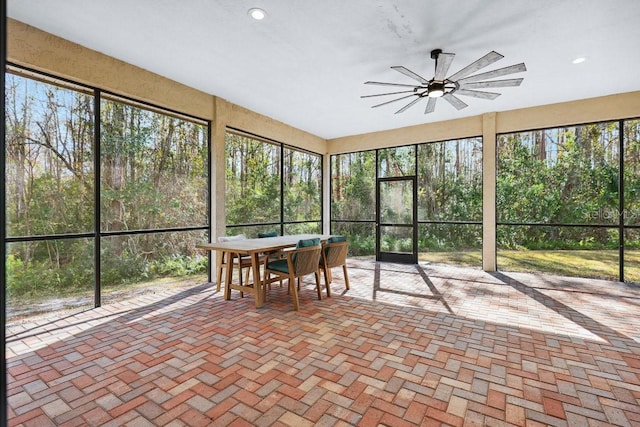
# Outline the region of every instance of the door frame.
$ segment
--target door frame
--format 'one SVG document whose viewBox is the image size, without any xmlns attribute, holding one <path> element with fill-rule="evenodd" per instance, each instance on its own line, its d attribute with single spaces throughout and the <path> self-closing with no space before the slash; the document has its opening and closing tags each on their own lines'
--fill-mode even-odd
<svg viewBox="0 0 640 427">
<path fill-rule="evenodd" d="M 418 203 L 417 196 L 417 177 L 415 176 L 409 176 L 378 178 L 376 181 L 376 220 L 375 226 L 376 230 L 376 261 L 383 262 L 390 262 L 408 264 L 417 264 L 418 258 L 418 238 L 417 207 Z M 380 211 L 381 207 L 380 198 L 380 182 L 393 182 L 395 181 L 410 181 L 413 187 L 412 196 L 413 203 L 412 206 L 412 214 L 413 220 L 412 224 L 381 223 L 380 218 Z M 381 231 L 380 233 L 381 226 L 412 227 L 413 245 L 412 253 L 385 252 L 381 251 Z"/>
</svg>

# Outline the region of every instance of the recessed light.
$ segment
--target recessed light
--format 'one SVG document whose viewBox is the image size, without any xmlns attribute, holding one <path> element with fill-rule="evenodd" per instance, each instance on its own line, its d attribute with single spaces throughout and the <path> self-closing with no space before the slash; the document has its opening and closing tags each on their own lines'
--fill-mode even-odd
<svg viewBox="0 0 640 427">
<path fill-rule="evenodd" d="M 253 8 L 248 11 L 249 16 L 256 20 L 262 20 L 266 17 L 266 13 L 263 9 L 257 8 Z"/>
<path fill-rule="evenodd" d="M 571 62 L 574 64 L 578 64 L 582 63 L 586 61 L 586 57 L 577 57 Z"/>
</svg>

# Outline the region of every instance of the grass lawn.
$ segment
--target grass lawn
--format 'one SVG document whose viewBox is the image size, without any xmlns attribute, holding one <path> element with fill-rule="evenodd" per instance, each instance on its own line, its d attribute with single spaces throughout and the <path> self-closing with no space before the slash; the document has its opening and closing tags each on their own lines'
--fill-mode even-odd
<svg viewBox="0 0 640 427">
<path fill-rule="evenodd" d="M 619 255 L 617 250 L 499 250 L 497 254 L 498 269 L 505 271 L 512 271 L 555 274 L 556 275 L 598 278 L 610 280 L 618 280 L 619 269 L 618 265 Z M 428 252 L 419 254 L 420 261 L 478 267 L 482 267 L 482 255 L 480 250 L 476 251 L 456 252 Z M 625 255 L 625 281 L 640 283 L 640 250 L 626 250 Z"/>
</svg>

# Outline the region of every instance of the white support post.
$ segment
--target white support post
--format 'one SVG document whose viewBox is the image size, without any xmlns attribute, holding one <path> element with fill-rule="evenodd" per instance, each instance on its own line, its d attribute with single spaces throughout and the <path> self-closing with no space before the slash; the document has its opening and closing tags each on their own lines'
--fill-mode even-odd
<svg viewBox="0 0 640 427">
<path fill-rule="evenodd" d="M 489 272 L 493 272 L 497 270 L 496 249 L 496 112 L 483 114 L 483 209 L 482 225 L 483 229 L 482 258 L 483 270 Z"/>
</svg>

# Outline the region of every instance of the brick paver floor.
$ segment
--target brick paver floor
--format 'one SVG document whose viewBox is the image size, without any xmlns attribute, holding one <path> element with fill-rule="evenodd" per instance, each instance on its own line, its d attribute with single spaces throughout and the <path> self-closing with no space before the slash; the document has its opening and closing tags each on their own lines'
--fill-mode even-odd
<svg viewBox="0 0 640 427">
<path fill-rule="evenodd" d="M 267 426 L 358 425 L 369 426 L 466 425 L 567 426 L 640 426 L 640 288 L 613 282 L 508 273 L 489 274 L 479 270 L 429 265 L 401 265 L 349 260 L 351 291 L 345 291 L 341 269 L 335 269 L 332 297 L 318 301 L 309 278 L 300 292 L 300 312 L 294 312 L 285 288 L 274 287 L 264 308 L 256 309 L 252 299 L 234 294 L 229 302 L 209 284 L 150 295 L 46 322 L 9 327 L 7 349 L 10 425 L 175 426 Z"/>
</svg>

